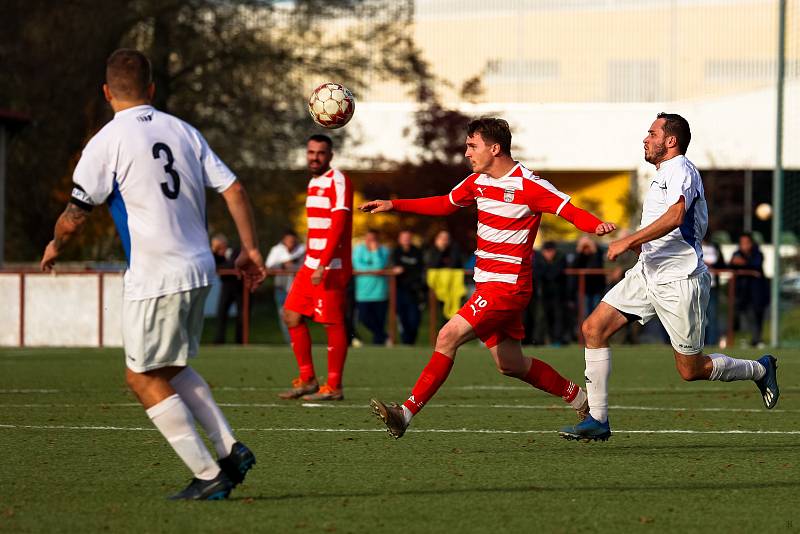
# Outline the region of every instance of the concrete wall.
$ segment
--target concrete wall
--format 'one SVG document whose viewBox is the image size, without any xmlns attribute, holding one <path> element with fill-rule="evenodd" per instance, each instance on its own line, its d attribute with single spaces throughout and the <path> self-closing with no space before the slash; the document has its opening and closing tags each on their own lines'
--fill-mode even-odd
<svg viewBox="0 0 800 534">
<path fill-rule="evenodd" d="M 121 346 L 122 275 L 117 273 L 101 275 L 97 274 L 61 274 L 57 275 L 28 273 L 24 275 L 2 273 L 0 277 L 0 319 L 0 346 L 19 346 L 21 328 L 23 332 L 22 345 L 29 346 L 93 347 L 100 346 Z M 21 301 L 20 284 L 24 284 Z"/>
</svg>

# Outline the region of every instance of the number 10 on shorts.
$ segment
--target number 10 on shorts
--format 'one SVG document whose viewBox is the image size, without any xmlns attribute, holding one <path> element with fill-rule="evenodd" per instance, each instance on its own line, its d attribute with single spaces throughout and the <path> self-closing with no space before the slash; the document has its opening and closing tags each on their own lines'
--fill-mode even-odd
<svg viewBox="0 0 800 534">
<path fill-rule="evenodd" d="M 471 311 L 472 309 L 473 316 L 477 316 L 480 311 L 488 305 L 488 301 L 477 294 L 475 294 L 473 301 L 470 305 Z"/>
</svg>

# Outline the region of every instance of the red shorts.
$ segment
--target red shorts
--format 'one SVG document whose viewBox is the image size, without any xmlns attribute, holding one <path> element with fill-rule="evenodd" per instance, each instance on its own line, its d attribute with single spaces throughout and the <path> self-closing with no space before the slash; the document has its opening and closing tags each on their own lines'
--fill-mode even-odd
<svg viewBox="0 0 800 534">
<path fill-rule="evenodd" d="M 326 271 L 322 282 L 316 286 L 311 283 L 311 275 L 314 271 L 304 265 L 296 275 L 284 305 L 284 308 L 298 313 L 319 323 L 328 324 L 344 324 L 345 316 L 347 284 L 351 275 L 338 268 Z"/>
<path fill-rule="evenodd" d="M 527 306 L 531 296 L 530 293 L 512 294 L 477 289 L 466 304 L 457 313 L 470 323 L 477 337 L 484 342 L 487 348 L 491 348 L 508 338 L 520 340 L 524 338 L 524 326 L 522 321 L 523 311 Z"/>
</svg>

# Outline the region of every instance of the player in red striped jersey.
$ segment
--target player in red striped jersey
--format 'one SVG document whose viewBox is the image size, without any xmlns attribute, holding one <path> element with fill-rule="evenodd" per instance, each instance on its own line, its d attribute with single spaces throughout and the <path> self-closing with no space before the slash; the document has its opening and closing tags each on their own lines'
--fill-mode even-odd
<svg viewBox="0 0 800 534">
<path fill-rule="evenodd" d="M 433 355 L 403 405 L 387 404 L 375 399 L 371 401 L 372 412 L 382 420 L 393 437 L 401 438 L 412 418 L 433 396 L 449 375 L 457 349 L 465 343 L 477 337 L 485 343 L 501 373 L 520 379 L 539 389 L 561 397 L 577 411 L 580 419 L 588 413 L 586 394 L 579 386 L 563 377 L 545 362 L 523 356 L 520 340 L 524 337 L 522 314 L 531 296 L 532 288 L 531 262 L 533 245 L 543 213 L 553 213 L 567 220 L 583 231 L 602 236 L 616 229 L 615 224 L 604 222 L 571 204 L 569 197 L 510 157 L 511 134 L 507 121 L 495 118 L 483 118 L 471 122 L 468 127 L 465 155 L 475 172 L 453 188 L 449 195 L 416 199 L 374 200 L 359 206 L 362 211 L 377 213 L 393 210 L 428 215 L 448 215 L 463 207 L 478 205 L 478 239 L 474 275 L 476 290 L 470 299 L 452 319 L 439 331 Z"/>
<path fill-rule="evenodd" d="M 292 348 L 299 366 L 299 377 L 293 380 L 291 389 L 278 394 L 282 399 L 329 400 L 342 400 L 342 374 L 349 344 L 345 323 L 346 289 L 352 274 L 351 242 L 352 236 L 352 210 L 353 194 L 350 179 L 330 165 L 333 155 L 333 141 L 327 136 L 319 134 L 310 137 L 307 143 L 307 163 L 312 176 L 308 185 L 306 204 L 308 226 L 307 251 L 304 263 L 294 280 L 284 305 L 284 319 L 289 331 Z M 306 321 L 307 317 L 325 325 L 327 336 L 328 376 L 326 385 L 319 386 L 313 364 L 310 333 Z"/>
</svg>

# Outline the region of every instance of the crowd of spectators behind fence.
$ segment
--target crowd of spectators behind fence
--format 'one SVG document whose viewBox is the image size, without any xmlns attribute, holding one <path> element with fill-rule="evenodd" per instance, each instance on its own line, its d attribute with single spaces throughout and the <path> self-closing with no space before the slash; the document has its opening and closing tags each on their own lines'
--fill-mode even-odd
<svg viewBox="0 0 800 534">
<path fill-rule="evenodd" d="M 372 337 L 368 341 L 376 345 L 388 344 L 387 319 L 389 300 L 389 282 L 386 274 L 358 274 L 359 271 L 384 271 L 394 276 L 396 289 L 395 310 L 398 322 L 399 342 L 408 345 L 417 344 L 423 311 L 428 301 L 428 273 L 434 270 L 454 269 L 471 271 L 476 260 L 472 253 L 465 254 L 447 230 L 440 230 L 427 245 L 409 230 L 399 231 L 394 246 L 388 247 L 378 230 L 370 229 L 358 241 L 353 250 L 354 277 L 351 285 L 347 316 L 349 336 L 356 347 L 368 340 L 358 339 L 356 323 L 362 324 Z M 560 346 L 576 341 L 579 326 L 578 277 L 567 274 L 567 269 L 607 268 L 607 274 L 585 274 L 584 312 L 587 316 L 598 304 L 608 288 L 622 278 L 626 270 L 636 262 L 636 255 L 630 254 L 613 263 L 606 262 L 604 247 L 589 236 L 581 236 L 575 244 L 547 241 L 534 251 L 534 293 L 524 316 L 525 333 L 524 344 Z M 736 276 L 735 329 L 748 332 L 751 346 L 761 346 L 765 313 L 769 304 L 769 282 L 763 275 L 763 256 L 752 234 L 742 234 L 729 264 L 725 263 L 719 245 L 707 240 L 703 242 L 704 261 L 711 268 L 731 268 L 757 271 L 761 276 Z M 267 269 L 295 271 L 301 266 L 306 249 L 294 231 L 288 230 L 269 252 L 266 262 Z M 242 285 L 237 276 L 222 274 L 217 312 L 216 343 L 224 343 L 231 308 L 242 309 Z M 714 276 L 708 307 L 705 343 L 710 347 L 721 342 L 719 276 Z M 282 308 L 293 279 L 292 274 L 277 274 L 273 279 L 275 305 L 284 339 L 290 341 L 282 320 Z M 226 236 L 218 234 L 213 237 L 211 246 L 218 268 L 232 268 L 237 250 L 229 246 Z M 635 344 L 639 342 L 640 326 L 634 322 L 618 334 L 618 342 Z M 467 272 L 462 280 L 467 292 L 459 300 L 468 299 L 474 287 L 471 275 Z M 242 317 L 237 310 L 235 341 L 242 342 Z M 445 320 L 445 307 L 439 302 L 439 318 Z"/>
</svg>

